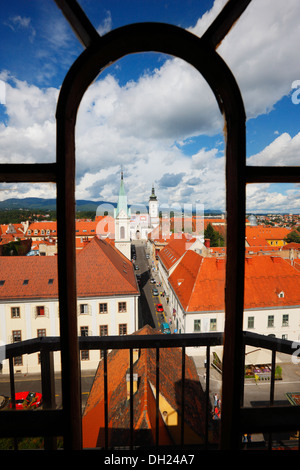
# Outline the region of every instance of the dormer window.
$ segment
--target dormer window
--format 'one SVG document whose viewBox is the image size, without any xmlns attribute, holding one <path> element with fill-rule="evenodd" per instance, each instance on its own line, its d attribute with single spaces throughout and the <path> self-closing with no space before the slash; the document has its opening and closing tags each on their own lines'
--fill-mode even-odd
<svg viewBox="0 0 300 470">
<path fill-rule="evenodd" d="M 278 293 L 278 297 L 280 298 L 284 298 L 284 292 L 282 291 Z"/>
<path fill-rule="evenodd" d="M 28 285 L 29 281 L 30 280 L 27 279 L 23 280 L 23 285 Z"/>
<path fill-rule="evenodd" d="M 0 286 L 4 285 L 5 281 L 6 280 L 0 280 Z"/>
</svg>

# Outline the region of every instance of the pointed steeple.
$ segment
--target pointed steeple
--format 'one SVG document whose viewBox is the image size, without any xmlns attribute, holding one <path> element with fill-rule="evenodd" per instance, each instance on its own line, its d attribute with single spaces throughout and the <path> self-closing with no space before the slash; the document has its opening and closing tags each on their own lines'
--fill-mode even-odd
<svg viewBox="0 0 300 470">
<path fill-rule="evenodd" d="M 125 191 L 123 175 L 123 169 L 121 172 L 121 179 L 119 193 L 117 207 L 115 213 L 116 218 L 120 213 L 122 211 L 127 215 L 125 216 L 129 216 L 129 213 L 127 201 L 127 196 Z"/>
<path fill-rule="evenodd" d="M 157 199 L 157 195 L 156 197 L 155 192 L 154 185 L 152 185 L 152 190 L 149 200 L 156 201 Z"/>
</svg>

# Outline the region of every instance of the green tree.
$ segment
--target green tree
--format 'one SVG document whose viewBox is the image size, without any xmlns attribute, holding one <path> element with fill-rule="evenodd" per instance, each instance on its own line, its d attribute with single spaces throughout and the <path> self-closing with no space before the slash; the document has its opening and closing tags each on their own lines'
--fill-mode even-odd
<svg viewBox="0 0 300 470">
<path fill-rule="evenodd" d="M 284 240 L 288 243 L 300 243 L 300 234 L 298 230 L 292 230 L 294 231 L 290 232 Z"/>
<path fill-rule="evenodd" d="M 224 246 L 224 237 L 218 231 L 214 230 L 214 229 L 210 223 L 209 223 L 204 231 L 204 238 L 209 239 L 210 239 L 210 246 L 215 247 L 220 246 Z"/>
</svg>

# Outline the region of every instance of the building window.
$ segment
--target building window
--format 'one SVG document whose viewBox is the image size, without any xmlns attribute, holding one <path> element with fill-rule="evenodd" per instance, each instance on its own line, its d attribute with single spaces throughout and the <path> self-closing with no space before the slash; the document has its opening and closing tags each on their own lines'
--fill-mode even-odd
<svg viewBox="0 0 300 470">
<path fill-rule="evenodd" d="M 125 230 L 124 226 L 121 226 L 120 229 L 120 239 L 125 239 Z"/>
<path fill-rule="evenodd" d="M 268 318 L 268 325 L 267 323 L 268 328 L 273 328 L 274 326 L 274 315 L 269 315 Z"/>
<path fill-rule="evenodd" d="M 11 318 L 20 318 L 20 307 L 11 307 Z"/>
<path fill-rule="evenodd" d="M 23 365 L 22 356 L 17 356 L 16 358 L 15 356 L 13 360 L 14 366 L 21 366 Z"/>
<path fill-rule="evenodd" d="M 217 321 L 214 317 L 213 319 L 210 319 L 210 331 L 216 331 L 217 329 Z"/>
<path fill-rule="evenodd" d="M 107 336 L 108 334 L 108 325 L 100 325 L 100 336 Z"/>
<path fill-rule="evenodd" d="M 119 324 L 119 335 L 126 335 L 127 333 L 127 324 Z"/>
<path fill-rule="evenodd" d="M 81 358 L 81 360 L 84 361 L 89 360 L 89 350 L 83 350 L 80 352 Z"/>
<path fill-rule="evenodd" d="M 254 318 L 255 317 L 251 316 L 249 317 L 248 318 L 248 329 L 253 329 L 254 327 Z"/>
<path fill-rule="evenodd" d="M 12 333 L 12 339 L 13 343 L 18 342 L 22 340 L 21 330 L 13 330 Z"/>
<path fill-rule="evenodd" d="M 200 332 L 201 330 L 201 321 L 200 319 L 198 320 L 194 320 L 194 332 Z"/>
<path fill-rule="evenodd" d="M 80 336 L 84 337 L 88 336 L 88 326 L 84 326 L 80 327 Z"/>
<path fill-rule="evenodd" d="M 287 314 L 283 314 L 282 317 L 282 326 L 285 327 L 289 326 L 289 315 Z"/>
<path fill-rule="evenodd" d="M 118 305 L 118 311 L 119 313 L 123 313 L 127 311 L 127 309 L 126 302 L 119 302 Z"/>
<path fill-rule="evenodd" d="M 108 304 L 106 303 L 100 303 L 99 306 L 99 313 L 102 314 L 108 313 Z"/>
<path fill-rule="evenodd" d="M 80 314 L 87 314 L 88 312 L 88 304 L 80 304 Z"/>
<path fill-rule="evenodd" d="M 45 316 L 45 307 L 43 306 L 37 306 L 36 309 L 36 315 L 39 316 Z"/>
<path fill-rule="evenodd" d="M 46 337 L 46 329 L 38 329 L 37 332 L 37 337 Z"/>
</svg>

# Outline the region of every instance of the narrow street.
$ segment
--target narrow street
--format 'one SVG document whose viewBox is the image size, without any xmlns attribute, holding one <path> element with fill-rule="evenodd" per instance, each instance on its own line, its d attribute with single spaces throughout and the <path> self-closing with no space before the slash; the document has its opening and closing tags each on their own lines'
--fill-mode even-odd
<svg viewBox="0 0 300 470">
<path fill-rule="evenodd" d="M 146 243 L 142 241 L 135 241 L 136 257 L 134 263 L 139 269 L 135 271 L 136 275 L 140 275 L 140 283 L 139 285 L 141 294 L 140 299 L 140 305 L 139 328 L 147 324 L 154 328 L 160 329 L 161 323 L 169 323 L 170 313 L 166 298 L 162 294 L 162 289 L 160 279 L 153 259 L 151 259 L 146 247 Z M 157 304 L 162 304 L 163 308 L 163 312 L 157 312 Z M 159 295 L 154 295 L 153 290 L 157 289 Z M 155 283 L 151 283 L 151 279 L 155 279 Z M 149 258 L 146 257 L 148 253 Z"/>
</svg>

